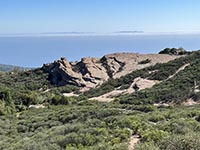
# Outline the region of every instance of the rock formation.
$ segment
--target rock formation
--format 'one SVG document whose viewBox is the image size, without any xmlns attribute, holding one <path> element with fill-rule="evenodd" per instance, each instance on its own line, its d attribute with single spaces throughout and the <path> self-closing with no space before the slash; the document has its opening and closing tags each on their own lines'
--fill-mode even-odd
<svg viewBox="0 0 200 150">
<path fill-rule="evenodd" d="M 144 68 L 149 66 L 154 65 L 157 63 L 165 63 L 171 60 L 173 60 L 180 56 L 171 55 L 165 54 L 149 54 L 127 53 L 114 53 L 116 54 L 112 54 L 106 55 L 101 58 L 92 58 L 90 57 L 86 58 L 82 58 L 80 62 L 69 62 L 66 58 L 62 58 L 52 63 L 46 64 L 44 64 L 42 68 L 45 72 L 49 73 L 49 77 L 52 83 L 57 85 L 59 86 L 68 85 L 66 84 L 74 85 L 88 89 L 93 88 L 101 84 L 106 81 L 110 78 L 118 78 L 132 72 L 132 71 Z"/>
</svg>

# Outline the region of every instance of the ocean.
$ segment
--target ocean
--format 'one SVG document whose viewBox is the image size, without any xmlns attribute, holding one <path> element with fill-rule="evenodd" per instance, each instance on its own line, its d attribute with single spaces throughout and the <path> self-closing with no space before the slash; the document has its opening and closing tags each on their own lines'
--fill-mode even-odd
<svg viewBox="0 0 200 150">
<path fill-rule="evenodd" d="M 157 53 L 163 49 L 167 47 L 182 47 L 188 50 L 196 50 L 200 49 L 200 35 L 116 35 L 114 36 L 71 36 L 49 37 L 0 37 L 0 64 L 7 64 L 20 66 L 27 67 L 40 67 L 45 63 L 52 62 L 62 57 L 66 57 L 70 61 L 74 61 L 79 60 L 83 57 L 101 57 L 106 54 L 121 52 L 149 53 Z"/>
</svg>

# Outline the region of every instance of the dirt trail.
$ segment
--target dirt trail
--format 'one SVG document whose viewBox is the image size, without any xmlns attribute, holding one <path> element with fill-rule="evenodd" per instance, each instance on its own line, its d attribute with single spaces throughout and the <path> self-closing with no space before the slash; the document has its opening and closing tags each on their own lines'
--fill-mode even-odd
<svg viewBox="0 0 200 150">
<path fill-rule="evenodd" d="M 100 96 L 99 97 L 95 97 L 88 99 L 91 100 L 96 100 L 100 102 L 110 102 L 114 100 L 114 98 L 108 98 Z"/>
<path fill-rule="evenodd" d="M 142 90 L 153 87 L 154 85 L 159 83 L 163 81 L 154 80 L 150 80 L 139 77 L 137 78 L 135 78 L 129 88 L 127 89 L 122 90 L 116 89 L 110 92 L 97 97 L 90 98 L 90 100 L 96 100 L 102 102 L 110 102 L 114 100 L 115 98 L 115 97 L 125 94 L 131 94 L 135 92 L 134 86 L 137 85 L 139 91 Z M 169 76 L 166 80 L 167 80 L 174 77 L 177 74 L 181 71 L 185 69 L 185 68 L 191 64 L 188 64 L 190 63 L 186 64 L 180 67 L 173 75 Z"/>
<path fill-rule="evenodd" d="M 128 150 L 134 150 L 134 146 L 138 143 L 140 139 L 138 135 L 135 135 L 131 137 L 130 140 L 128 148 Z"/>
<path fill-rule="evenodd" d="M 191 98 L 189 100 L 188 98 L 185 102 L 181 103 L 185 106 L 192 106 L 200 103 L 195 101 Z"/>
<path fill-rule="evenodd" d="M 92 100 L 96 100 L 102 102 L 110 102 L 114 100 L 115 98 L 114 97 L 118 96 L 125 93 L 127 91 L 125 90 L 114 90 L 110 92 L 97 97 L 93 97 L 89 99 Z"/>
<path fill-rule="evenodd" d="M 117 89 L 116 89 L 110 92 L 97 97 L 90 98 L 90 100 L 96 100 L 102 102 L 110 102 L 114 100 L 115 98 L 115 97 L 126 94 L 131 94 L 135 92 L 134 88 L 133 88 L 136 83 L 139 88 L 139 90 L 141 90 L 145 89 L 150 88 L 154 85 L 158 83 L 159 83 L 159 81 L 153 80 L 144 79 L 140 77 L 139 77 L 135 79 L 134 80 L 133 82 L 128 89 L 121 90 Z"/>
<path fill-rule="evenodd" d="M 41 93 L 46 93 L 52 90 L 50 89 L 47 89 Z"/>
<path fill-rule="evenodd" d="M 102 102 L 110 102 L 114 100 L 115 98 L 116 97 L 127 93 L 127 89 L 123 90 L 114 90 L 110 92 L 97 97 L 93 97 L 89 99 L 92 100 L 96 100 Z"/>
<path fill-rule="evenodd" d="M 64 93 L 62 94 L 66 97 L 78 97 L 79 95 L 78 94 L 74 94 L 73 92 L 69 93 Z"/>
<path fill-rule="evenodd" d="M 190 65 L 190 63 L 186 64 L 182 66 L 172 75 L 167 78 L 167 80 L 172 78 L 181 71 L 185 69 L 186 67 Z"/>
<path fill-rule="evenodd" d="M 133 87 L 135 86 L 133 85 L 137 85 L 137 86 L 139 89 L 139 91 L 142 90 L 153 87 L 154 85 L 160 82 L 161 81 L 154 80 L 150 80 L 139 77 L 137 78 L 135 78 L 133 82 L 129 88 L 128 91 L 129 94 L 135 92 L 135 91 Z"/>
</svg>

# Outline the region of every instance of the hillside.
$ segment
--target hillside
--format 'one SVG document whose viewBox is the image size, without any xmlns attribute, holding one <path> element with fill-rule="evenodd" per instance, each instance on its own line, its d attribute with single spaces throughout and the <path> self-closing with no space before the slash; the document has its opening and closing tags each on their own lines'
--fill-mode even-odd
<svg viewBox="0 0 200 150">
<path fill-rule="evenodd" d="M 92 89 L 84 93 L 85 96 L 92 97 L 97 97 L 105 94 L 114 91 L 119 94 L 113 95 L 115 97 L 120 95 L 121 103 L 138 103 L 143 104 L 146 100 L 148 104 L 149 103 L 163 103 L 168 102 L 178 103 L 191 98 L 191 97 L 195 98 L 198 94 L 199 82 L 199 77 L 200 75 L 198 71 L 199 63 L 199 50 L 185 57 L 179 58 L 164 64 L 159 64 L 139 70 L 135 71 L 120 78 L 116 79 L 111 79 L 98 88 Z M 112 98 L 112 95 L 107 94 L 107 98 Z"/>
<path fill-rule="evenodd" d="M 18 69 L 16 70 L 21 70 L 22 71 L 27 69 L 29 68 L 25 68 L 11 65 L 0 64 L 0 71 L 3 72 L 8 72 Z"/>
<path fill-rule="evenodd" d="M 147 54 L 143 55 L 139 54 L 126 54 L 128 53 L 106 55 L 102 58 L 87 58 L 75 63 L 69 62 L 64 58 L 34 70 L 23 71 L 5 72 L 0 72 L 0 136 L 0 149 L 7 150 L 46 150 L 100 150 L 104 149 L 113 150 L 180 150 L 199 149 L 200 141 L 200 134 L 199 130 L 200 124 L 200 109 L 199 105 L 200 99 L 200 51 L 196 51 L 179 55 L 168 49 L 167 51 L 174 54 Z M 96 76 L 106 77 L 100 78 Z"/>
</svg>

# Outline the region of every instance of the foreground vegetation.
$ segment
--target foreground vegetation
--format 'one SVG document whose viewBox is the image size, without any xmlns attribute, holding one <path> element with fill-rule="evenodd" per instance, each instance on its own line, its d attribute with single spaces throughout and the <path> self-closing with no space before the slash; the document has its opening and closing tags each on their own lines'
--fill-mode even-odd
<svg viewBox="0 0 200 150">
<path fill-rule="evenodd" d="M 148 110 L 143 106 L 145 111 L 141 110 L 139 111 L 131 109 L 132 105 L 124 106 L 116 102 L 109 104 L 105 104 L 94 102 L 84 101 L 76 105 L 56 106 L 52 106 L 43 109 L 31 110 L 25 111 L 17 114 L 1 116 L 0 119 L 0 149 L 11 150 L 21 149 L 28 150 L 73 150 L 77 149 L 90 150 L 106 149 L 111 150 L 125 150 L 128 148 L 128 144 L 130 137 L 136 134 L 140 136 L 140 141 L 136 148 L 138 150 L 150 150 L 159 149 L 163 150 L 168 149 L 172 150 L 177 148 L 186 150 L 191 149 L 199 149 L 200 125 L 200 110 L 199 106 L 187 107 L 180 107 L 158 108 L 153 106 Z"/>
</svg>

